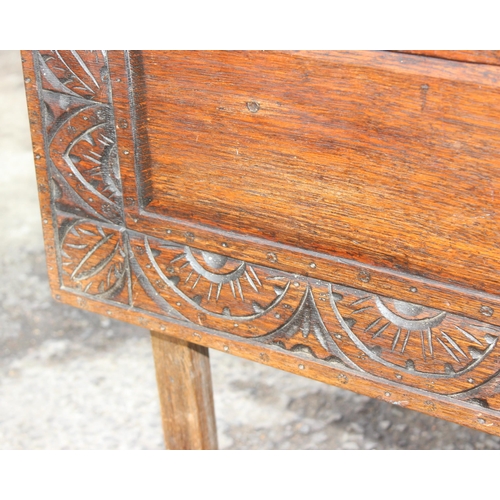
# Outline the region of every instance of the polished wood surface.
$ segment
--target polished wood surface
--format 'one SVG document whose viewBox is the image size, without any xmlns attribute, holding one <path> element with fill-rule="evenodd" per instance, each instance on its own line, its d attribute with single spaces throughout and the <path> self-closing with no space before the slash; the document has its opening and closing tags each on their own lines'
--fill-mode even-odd
<svg viewBox="0 0 500 500">
<path fill-rule="evenodd" d="M 163 428 L 166 448 L 172 450 L 217 450 L 217 437 L 210 366 L 208 348 L 176 338 L 168 337 L 152 331 L 151 336 L 161 408 Z"/>
<path fill-rule="evenodd" d="M 500 68 L 417 55 L 380 52 L 100 52 L 42 51 L 24 54 L 26 83 L 51 284 L 55 299 L 143 326 L 155 332 L 214 348 L 500 435 L 499 347 L 500 303 L 497 223 L 498 79 Z"/>
<path fill-rule="evenodd" d="M 405 50 L 407 51 L 400 51 L 413 54 L 426 56 L 471 63 L 495 65 L 500 65 L 500 51 L 496 50 Z"/>
</svg>

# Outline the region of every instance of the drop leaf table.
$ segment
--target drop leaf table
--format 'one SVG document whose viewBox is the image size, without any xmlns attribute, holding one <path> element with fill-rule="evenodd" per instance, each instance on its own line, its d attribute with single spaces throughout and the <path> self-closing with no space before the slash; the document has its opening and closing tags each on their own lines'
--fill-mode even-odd
<svg viewBox="0 0 500 500">
<path fill-rule="evenodd" d="M 55 300 L 151 329 L 166 444 L 168 449 L 212 449 L 217 447 L 208 348 L 226 352 L 500 436 L 500 72 L 500 51 L 186 51 L 64 51 L 32 51 L 22 53 L 50 283 Z"/>
</svg>

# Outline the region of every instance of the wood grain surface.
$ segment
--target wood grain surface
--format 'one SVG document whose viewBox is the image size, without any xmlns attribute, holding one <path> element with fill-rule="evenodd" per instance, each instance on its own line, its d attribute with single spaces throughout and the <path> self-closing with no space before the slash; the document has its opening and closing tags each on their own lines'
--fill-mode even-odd
<svg viewBox="0 0 500 500">
<path fill-rule="evenodd" d="M 217 436 L 208 348 L 179 339 L 162 335 L 152 331 L 151 336 L 160 401 L 166 448 L 172 450 L 217 450 Z"/>
<path fill-rule="evenodd" d="M 500 435 L 499 348 L 499 312 L 495 189 L 498 68 L 410 55 L 374 52 L 228 53 L 146 53 L 42 51 L 24 54 L 25 73 L 51 285 L 57 300 L 144 326 L 161 336 L 167 334 Z M 237 139 L 242 147 L 242 159 L 231 149 Z"/>
<path fill-rule="evenodd" d="M 404 52 L 413 54 L 426 56 L 471 63 L 495 65 L 500 65 L 500 51 L 496 50 L 405 50 Z"/>
</svg>

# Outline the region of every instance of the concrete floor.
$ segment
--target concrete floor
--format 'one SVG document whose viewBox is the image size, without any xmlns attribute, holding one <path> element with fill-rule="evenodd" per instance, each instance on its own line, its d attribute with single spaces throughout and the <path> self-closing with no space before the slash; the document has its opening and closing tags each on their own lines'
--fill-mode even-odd
<svg viewBox="0 0 500 500">
<path fill-rule="evenodd" d="M 0 449 L 159 449 L 163 447 L 152 355 L 148 332 L 130 325 L 58 304 L 51 299 L 48 286 L 20 60 L 18 52 L 0 51 L 0 391 Z M 211 350 L 215 400 L 220 447 L 224 449 L 500 449 L 500 438 L 495 437 L 316 382 Z"/>
</svg>

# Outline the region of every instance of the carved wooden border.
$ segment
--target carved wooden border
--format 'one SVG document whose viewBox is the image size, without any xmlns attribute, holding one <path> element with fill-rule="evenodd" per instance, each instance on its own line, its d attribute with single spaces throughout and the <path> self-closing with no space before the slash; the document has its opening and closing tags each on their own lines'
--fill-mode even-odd
<svg viewBox="0 0 500 500">
<path fill-rule="evenodd" d="M 168 332 L 201 343 L 336 385 L 343 385 L 356 391 L 455 421 L 455 407 L 468 417 L 464 424 L 500 434 L 500 392 L 496 386 L 500 363 L 498 339 L 499 327 L 455 314 L 331 282 L 255 264 L 195 246 L 167 236 L 160 238 L 138 232 L 126 223 L 117 144 L 115 113 L 106 52 L 40 51 L 25 55 L 25 72 L 51 283 L 56 299 L 164 332 L 167 320 L 184 328 L 170 327 Z M 491 316 L 487 305 L 481 314 Z"/>
</svg>

